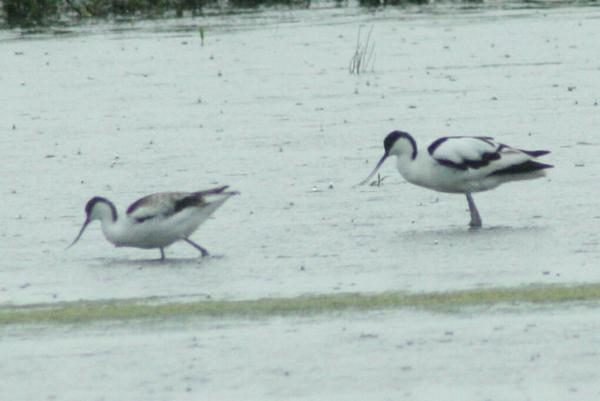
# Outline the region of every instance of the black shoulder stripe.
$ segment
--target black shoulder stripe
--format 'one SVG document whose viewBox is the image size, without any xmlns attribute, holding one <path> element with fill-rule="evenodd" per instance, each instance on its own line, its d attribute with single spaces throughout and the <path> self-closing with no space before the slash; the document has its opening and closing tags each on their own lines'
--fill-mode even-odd
<svg viewBox="0 0 600 401">
<path fill-rule="evenodd" d="M 473 138 L 484 142 L 492 146 L 495 146 L 495 144 L 492 137 L 482 136 L 471 137 L 467 136 L 447 136 L 445 137 L 441 137 L 437 139 L 428 146 L 428 152 L 431 156 L 439 146 L 445 142 L 450 139 Z M 501 145 L 501 147 L 506 147 L 506 145 Z"/>
<path fill-rule="evenodd" d="M 141 206 L 145 202 L 148 197 L 147 196 L 142 198 L 141 198 L 136 201 L 130 205 L 126 211 L 127 214 L 131 214 L 132 213 Z"/>
<path fill-rule="evenodd" d="M 461 170 L 465 170 L 469 168 L 476 169 L 484 167 L 490 164 L 491 161 L 497 160 L 501 158 L 500 154 L 496 152 L 489 152 L 483 154 L 481 160 L 465 160 L 461 163 L 456 163 L 449 160 L 441 159 L 434 159 L 440 164 L 449 167 Z"/>
<path fill-rule="evenodd" d="M 428 149 L 428 153 L 433 156 L 433 154 L 438 147 L 449 139 L 449 137 L 442 137 L 440 138 L 439 138 L 430 144 L 427 149 Z"/>
</svg>

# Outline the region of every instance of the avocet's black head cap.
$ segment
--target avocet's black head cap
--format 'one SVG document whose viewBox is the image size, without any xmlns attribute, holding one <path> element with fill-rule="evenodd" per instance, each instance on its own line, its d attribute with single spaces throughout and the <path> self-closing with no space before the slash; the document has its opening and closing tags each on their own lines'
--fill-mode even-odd
<svg viewBox="0 0 600 401">
<path fill-rule="evenodd" d="M 91 214 L 92 210 L 97 203 L 103 202 L 108 203 L 108 200 L 105 198 L 97 196 L 96 196 L 92 198 L 86 203 L 85 210 L 86 214 Z"/>
<path fill-rule="evenodd" d="M 107 199 L 103 197 L 97 196 L 96 196 L 92 198 L 86 203 L 85 210 L 86 215 L 89 216 L 91 213 L 95 205 L 99 203 L 104 203 L 108 205 L 111 209 L 111 210 L 113 221 L 116 221 L 117 217 L 117 214 L 113 204 Z"/>
<path fill-rule="evenodd" d="M 417 155 L 417 146 L 415 141 L 413 137 L 409 133 L 401 131 L 396 130 L 387 135 L 384 141 L 385 155 L 389 156 L 391 150 L 394 146 L 397 141 L 401 138 L 405 140 L 410 144 L 411 150 L 405 149 L 410 153 L 410 157 L 414 160 Z"/>
<path fill-rule="evenodd" d="M 408 135 L 404 132 L 400 131 L 394 131 L 390 133 L 389 133 L 384 140 L 384 144 L 385 154 L 387 155 L 397 140 L 403 136 L 404 136 Z"/>
<path fill-rule="evenodd" d="M 387 135 L 383 141 L 383 145 L 386 154 L 390 153 L 390 151 L 396 142 L 404 133 L 405 132 L 396 131 L 392 131 Z"/>
<path fill-rule="evenodd" d="M 97 203 L 102 201 L 106 199 L 97 196 L 92 198 L 86 203 L 85 208 L 85 213 L 89 215 L 91 212 L 93 208 Z"/>
<path fill-rule="evenodd" d="M 67 247 L 67 249 L 73 246 L 81 237 L 86 228 L 92 220 L 92 216 L 91 215 L 94 208 L 97 204 L 101 203 L 105 203 L 110 207 L 113 221 L 116 221 L 117 217 L 117 213 L 115 208 L 113 204 L 105 198 L 99 197 L 97 196 L 90 199 L 86 204 L 85 208 L 86 218 L 77 236 L 73 242 Z"/>
</svg>

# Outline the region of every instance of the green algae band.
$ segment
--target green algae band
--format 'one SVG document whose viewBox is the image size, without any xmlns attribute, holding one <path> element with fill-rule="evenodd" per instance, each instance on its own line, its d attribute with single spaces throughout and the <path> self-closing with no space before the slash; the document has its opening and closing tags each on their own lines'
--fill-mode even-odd
<svg viewBox="0 0 600 401">
<path fill-rule="evenodd" d="M 119 300 L 83 301 L 25 306 L 0 306 L 0 325 L 24 323 L 72 323 L 108 320 L 152 319 L 180 316 L 217 317 L 259 317 L 314 314 L 351 310 L 376 310 L 398 308 L 412 308 L 443 312 L 457 311 L 464 307 L 481 307 L 498 305 L 541 304 L 556 304 L 600 300 L 600 284 L 586 284 L 584 285 L 558 285 L 479 289 L 445 292 L 418 293 L 386 292 L 370 294 L 347 293 L 304 296 L 289 298 L 266 298 L 255 300 L 225 301 L 207 300 L 196 300 L 188 302 L 171 302 L 157 297 Z"/>
</svg>

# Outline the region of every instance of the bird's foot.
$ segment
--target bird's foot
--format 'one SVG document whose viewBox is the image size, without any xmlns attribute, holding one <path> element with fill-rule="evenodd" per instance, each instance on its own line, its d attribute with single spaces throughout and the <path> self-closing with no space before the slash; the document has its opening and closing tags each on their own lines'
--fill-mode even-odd
<svg viewBox="0 0 600 401">
<path fill-rule="evenodd" d="M 187 238 L 183 238 L 183 240 L 201 252 L 201 256 L 204 257 L 205 257 L 209 256 L 209 252 L 203 247 L 194 242 Z"/>
<path fill-rule="evenodd" d="M 472 219 L 469 224 L 470 228 L 473 229 L 478 229 L 482 227 L 482 223 L 480 219 L 476 219 L 474 220 Z"/>
<path fill-rule="evenodd" d="M 210 254 L 209 256 L 211 260 L 215 260 L 224 259 L 225 257 L 225 255 L 223 254 Z"/>
</svg>

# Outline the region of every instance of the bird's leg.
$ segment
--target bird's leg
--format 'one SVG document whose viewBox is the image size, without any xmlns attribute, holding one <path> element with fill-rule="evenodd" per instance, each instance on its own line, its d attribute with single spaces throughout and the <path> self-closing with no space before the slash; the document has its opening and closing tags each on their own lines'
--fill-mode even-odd
<svg viewBox="0 0 600 401">
<path fill-rule="evenodd" d="M 165 259 L 165 256 L 163 248 L 161 248 L 163 247 L 159 248 L 161 255 L 160 261 L 161 259 L 161 261 Z"/>
<path fill-rule="evenodd" d="M 470 221 L 469 225 L 474 228 L 478 228 L 482 226 L 482 221 L 476 206 L 472 197 L 470 193 L 466 193 L 467 200 L 471 217 L 471 221 Z"/>
<path fill-rule="evenodd" d="M 209 253 L 206 249 L 187 238 L 183 238 L 183 240 L 187 242 L 189 244 L 197 249 L 201 252 L 202 257 L 208 256 L 209 254 Z"/>
</svg>

